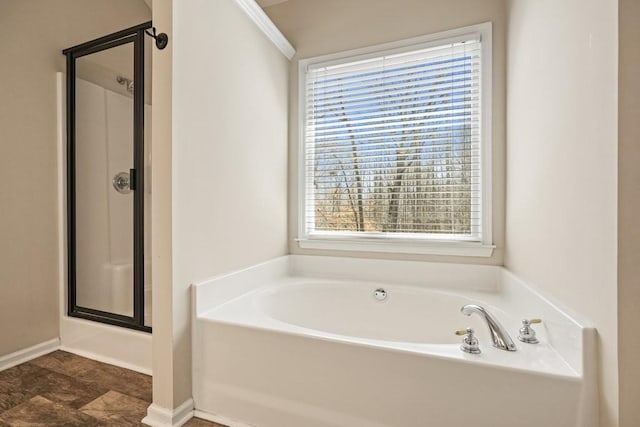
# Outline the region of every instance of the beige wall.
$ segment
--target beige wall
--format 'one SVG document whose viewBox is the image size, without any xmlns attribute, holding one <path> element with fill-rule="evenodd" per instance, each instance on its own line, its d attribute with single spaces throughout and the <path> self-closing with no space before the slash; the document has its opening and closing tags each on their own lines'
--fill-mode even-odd
<svg viewBox="0 0 640 427">
<path fill-rule="evenodd" d="M 58 243 L 56 137 L 56 72 L 65 70 L 65 61 L 61 49 L 149 20 L 151 12 L 142 0 L 56 0 L 1 0 L 0 5 L 0 124 L 0 215 L 0 324 L 0 356 L 58 337 Z"/>
<path fill-rule="evenodd" d="M 601 395 L 601 427 L 616 426 L 618 409 L 616 268 L 617 126 L 617 0 L 582 0 L 511 0 L 509 5 L 507 61 L 507 232 L 505 266 L 529 283 L 544 290 L 589 319 L 598 330 Z"/>
<path fill-rule="evenodd" d="M 620 427 L 635 427 L 640 425 L 640 367 L 638 363 L 640 359 L 640 340 L 635 338 L 637 326 L 640 322 L 640 152 L 640 50 L 637 45 L 640 38 L 640 3 L 636 0 L 619 0 L 619 114 L 618 177 L 619 181 L 618 200 L 618 328 L 620 415 Z"/>
<path fill-rule="evenodd" d="M 291 253 L 296 253 L 383 258 L 502 264 L 504 245 L 504 184 L 505 58 L 505 31 L 504 0 L 457 0 L 455 7 L 450 0 L 325 0 L 321 1 L 299 0 L 290 0 L 265 8 L 267 14 L 295 47 L 297 52 L 291 64 L 289 92 L 289 136 L 290 140 L 289 157 L 289 249 Z M 471 258 L 393 254 L 375 254 L 342 251 L 338 252 L 300 249 L 295 241 L 298 227 L 297 216 L 298 137 L 297 88 L 298 60 L 321 55 L 418 36 L 488 21 L 493 21 L 493 116 L 493 162 L 494 166 L 493 183 L 493 240 L 497 247 L 491 258 Z"/>
<path fill-rule="evenodd" d="M 154 313 L 167 313 L 167 319 L 154 318 L 154 398 L 154 404 L 166 408 L 176 407 L 191 397 L 190 284 L 214 275 L 287 254 L 287 91 L 289 62 L 246 15 L 233 0 L 194 0 L 187 2 L 157 1 L 153 3 L 155 20 L 157 11 L 172 21 L 172 58 L 161 53 L 154 57 L 154 78 L 163 78 L 162 85 L 154 80 L 154 135 L 165 131 L 161 144 L 154 138 L 154 212 L 163 216 L 154 218 L 154 232 L 159 234 L 153 245 L 154 263 Z M 167 108 L 157 111 L 165 101 L 171 103 L 172 112 Z M 160 118 L 173 121 L 160 129 Z M 164 56 L 167 62 L 162 65 L 158 56 Z M 158 149 L 162 151 L 160 163 L 157 158 Z M 171 213 L 159 211 L 171 207 Z"/>
<path fill-rule="evenodd" d="M 152 96 L 154 103 L 152 114 L 152 139 L 151 143 L 153 156 L 151 174 L 153 193 L 151 203 L 152 231 L 151 235 L 152 271 L 152 300 L 153 328 L 152 347 L 153 395 L 154 403 L 165 408 L 172 408 L 183 402 L 173 403 L 174 376 L 172 375 L 175 356 L 174 352 L 173 329 L 175 312 L 173 304 L 172 259 L 172 115 L 173 108 L 172 99 L 173 29 L 173 0 L 154 0 L 152 5 L 154 25 L 169 36 L 169 43 L 164 50 L 153 49 L 152 64 Z"/>
</svg>

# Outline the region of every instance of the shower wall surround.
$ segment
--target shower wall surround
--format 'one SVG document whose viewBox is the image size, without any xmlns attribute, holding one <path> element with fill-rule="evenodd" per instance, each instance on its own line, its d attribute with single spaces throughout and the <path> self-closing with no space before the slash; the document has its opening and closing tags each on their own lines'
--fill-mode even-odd
<svg viewBox="0 0 640 427">
<path fill-rule="evenodd" d="M 128 171 L 132 162 L 132 145 L 122 142 L 130 140 L 133 132 L 132 105 L 131 97 L 120 94 L 84 80 L 76 79 L 76 102 L 83 107 L 77 111 L 76 131 L 78 139 L 87 143 L 77 145 L 76 160 L 76 174 L 84 178 L 76 184 L 77 210 L 77 283 L 77 299 L 79 305 L 129 316 L 133 316 L 133 257 L 131 239 L 133 227 L 133 195 L 116 193 L 112 185 L 112 178 L 121 171 Z M 146 303 L 145 312 L 145 324 L 150 325 L 150 278 L 150 274 L 145 274 Z M 145 126 L 145 148 L 150 146 L 150 119 Z M 151 117 L 151 105 L 145 105 L 145 116 Z M 146 150 L 145 163 L 150 167 L 150 150 Z M 150 184 L 145 187 L 145 198 L 151 197 Z M 148 213 L 145 229 L 150 227 Z M 150 233 L 145 233 L 147 241 Z"/>
</svg>

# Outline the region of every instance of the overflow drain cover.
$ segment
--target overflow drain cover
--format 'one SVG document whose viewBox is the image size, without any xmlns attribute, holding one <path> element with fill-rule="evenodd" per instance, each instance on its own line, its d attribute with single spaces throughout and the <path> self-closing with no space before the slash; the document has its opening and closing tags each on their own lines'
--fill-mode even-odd
<svg viewBox="0 0 640 427">
<path fill-rule="evenodd" d="M 386 299 L 387 297 L 387 293 L 384 288 L 379 288 L 374 291 L 374 296 L 377 300 L 381 301 Z"/>
</svg>

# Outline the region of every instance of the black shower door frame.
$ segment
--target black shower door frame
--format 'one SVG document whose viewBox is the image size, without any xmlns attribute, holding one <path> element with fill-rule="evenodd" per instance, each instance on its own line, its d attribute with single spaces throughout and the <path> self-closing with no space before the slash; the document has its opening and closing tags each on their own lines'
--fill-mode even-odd
<svg viewBox="0 0 640 427">
<path fill-rule="evenodd" d="M 66 55 L 67 73 L 66 79 L 67 183 L 67 312 L 68 316 L 90 320 L 147 332 L 151 332 L 151 327 L 144 325 L 144 183 L 144 67 L 145 49 L 144 44 L 145 30 L 151 28 L 153 22 L 149 21 L 66 49 L 61 52 Z M 133 203 L 133 313 L 132 317 L 81 306 L 77 305 L 76 278 L 77 267 L 76 262 L 76 122 L 76 59 L 91 54 L 126 44 L 134 43 L 134 51 L 133 137 L 134 151 L 130 180 L 134 198 Z"/>
</svg>

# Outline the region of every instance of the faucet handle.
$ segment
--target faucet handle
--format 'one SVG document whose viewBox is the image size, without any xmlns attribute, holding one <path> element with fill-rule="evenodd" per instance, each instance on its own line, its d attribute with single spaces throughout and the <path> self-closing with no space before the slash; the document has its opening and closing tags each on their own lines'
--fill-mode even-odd
<svg viewBox="0 0 640 427">
<path fill-rule="evenodd" d="M 482 352 L 479 347 L 479 343 L 477 339 L 474 335 L 474 330 L 471 328 L 464 329 L 455 331 L 455 335 L 461 336 L 465 335 L 462 343 L 459 348 L 464 352 L 472 354 L 478 354 Z"/>
<path fill-rule="evenodd" d="M 535 330 L 531 326 L 531 324 L 538 324 L 542 322 L 542 320 L 538 318 L 531 319 L 522 319 L 522 326 L 519 330 L 519 334 L 518 339 L 522 342 L 532 344 L 536 344 L 540 341 L 537 339 Z"/>
</svg>

